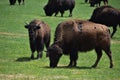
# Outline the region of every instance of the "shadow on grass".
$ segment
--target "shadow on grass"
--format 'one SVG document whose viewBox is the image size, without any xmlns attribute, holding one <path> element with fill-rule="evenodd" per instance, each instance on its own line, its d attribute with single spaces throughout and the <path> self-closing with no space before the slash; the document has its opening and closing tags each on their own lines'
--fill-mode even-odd
<svg viewBox="0 0 120 80">
<path fill-rule="evenodd" d="M 70 15 L 66 16 L 62 15 L 64 16 L 62 17 L 59 15 L 60 13 L 57 15 L 59 16 L 55 16 L 53 15 L 51 16 L 41 15 L 41 17 L 46 17 L 57 18 L 72 18 L 68 16 Z"/>
<path fill-rule="evenodd" d="M 86 67 L 84 66 L 80 67 L 78 66 L 74 67 L 62 66 L 57 66 L 59 67 L 55 67 L 56 70 L 57 69 L 92 69 L 92 67 Z M 43 68 L 45 68 L 54 69 L 54 68 L 48 67 L 50 66 L 47 66 Z"/>
<path fill-rule="evenodd" d="M 22 57 L 20 58 L 19 58 L 15 61 L 20 62 L 26 62 L 32 60 L 28 57 Z"/>
</svg>

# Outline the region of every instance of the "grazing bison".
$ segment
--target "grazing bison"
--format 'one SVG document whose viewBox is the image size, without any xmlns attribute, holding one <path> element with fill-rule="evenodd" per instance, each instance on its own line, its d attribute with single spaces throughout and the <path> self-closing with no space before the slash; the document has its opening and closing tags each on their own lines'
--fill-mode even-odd
<svg viewBox="0 0 120 80">
<path fill-rule="evenodd" d="M 104 5 L 108 5 L 108 0 L 95 0 L 90 0 L 90 6 L 93 7 L 96 5 L 96 6 L 100 6 L 101 2 L 102 1 L 104 2 Z"/>
<path fill-rule="evenodd" d="M 103 24 L 110 27 L 111 25 L 113 27 L 113 31 L 111 35 L 112 38 L 113 36 L 117 30 L 117 25 L 119 24 L 120 26 L 120 10 L 114 8 L 110 6 L 102 6 L 97 8 L 93 11 L 92 17 L 91 15 L 90 21 L 97 23 Z"/>
<path fill-rule="evenodd" d="M 37 51 L 38 55 L 37 53 L 37 58 L 41 58 L 42 56 L 42 52 L 44 48 L 44 43 L 47 49 L 49 47 L 50 39 L 50 28 L 47 24 L 42 21 L 38 20 L 34 20 L 32 21 L 28 24 L 25 25 L 25 28 L 27 28 L 29 33 L 29 37 L 31 52 L 32 50 L 31 59 L 34 59 L 34 52 Z M 46 55 L 47 57 L 47 54 Z"/>
<path fill-rule="evenodd" d="M 102 51 L 103 49 L 108 56 L 110 60 L 110 68 L 114 67 L 113 66 L 112 59 L 112 54 L 110 48 L 110 36 L 109 29 L 104 25 L 93 23 L 88 21 L 76 20 L 69 20 L 71 21 L 66 21 L 61 23 L 57 26 L 55 34 L 54 43 L 49 47 L 47 52 L 49 56 L 50 63 L 50 67 L 54 67 L 53 68 L 57 66 L 59 60 L 62 55 L 63 54 L 70 55 L 70 62 L 68 66 L 76 66 L 77 64 L 77 62 L 76 62 L 78 58 L 78 51 L 84 52 L 89 51 L 93 49 L 95 49 L 95 50 L 97 54 L 97 58 L 95 64 L 91 67 L 96 67 L 99 61 L 102 56 Z"/>
<path fill-rule="evenodd" d="M 44 9 L 46 16 L 52 16 L 53 14 L 54 13 L 55 13 L 55 17 L 59 12 L 61 13 L 61 17 L 63 17 L 64 11 L 69 10 L 70 12 L 69 17 L 73 16 L 72 15 L 73 8 L 75 7 L 75 0 L 49 0 L 47 4 L 48 5 L 45 5 Z"/>
</svg>

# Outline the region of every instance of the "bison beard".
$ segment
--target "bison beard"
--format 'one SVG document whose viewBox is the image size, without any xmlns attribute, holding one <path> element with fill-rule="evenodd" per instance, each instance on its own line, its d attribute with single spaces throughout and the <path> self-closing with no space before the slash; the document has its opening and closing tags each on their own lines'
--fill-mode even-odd
<svg viewBox="0 0 120 80">
<path fill-rule="evenodd" d="M 50 66 L 51 67 L 56 67 L 62 54 L 70 55 L 70 62 L 68 66 L 76 66 L 77 64 L 78 55 L 78 51 L 84 52 L 89 51 L 93 49 L 95 49 L 97 56 L 96 62 L 92 65 L 92 67 L 96 67 L 102 55 L 102 50 L 105 51 L 105 52 L 108 56 L 110 60 L 110 68 L 114 67 L 113 66 L 112 58 L 112 54 L 110 48 L 110 36 L 109 29 L 105 26 L 100 24 L 96 24 L 88 21 L 76 20 L 69 20 L 71 21 L 66 21 L 59 24 L 56 29 L 55 34 L 54 42 L 48 49 L 47 53 L 49 54 Z"/>
</svg>

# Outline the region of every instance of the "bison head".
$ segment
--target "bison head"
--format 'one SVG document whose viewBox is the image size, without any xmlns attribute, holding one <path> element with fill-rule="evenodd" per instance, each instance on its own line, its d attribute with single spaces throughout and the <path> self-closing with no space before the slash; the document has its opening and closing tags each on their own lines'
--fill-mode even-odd
<svg viewBox="0 0 120 80">
<path fill-rule="evenodd" d="M 36 30 L 40 29 L 40 26 L 35 24 L 27 24 L 26 23 L 25 28 L 27 28 L 29 33 L 29 37 L 30 41 L 35 40 L 36 34 Z"/>
<path fill-rule="evenodd" d="M 54 12 L 54 10 L 52 6 L 48 5 L 47 5 L 42 9 L 44 9 L 46 16 L 52 16 L 52 15 Z"/>
<path fill-rule="evenodd" d="M 50 67 L 55 68 L 53 67 L 57 67 L 57 65 L 61 56 L 62 56 L 62 49 L 57 45 L 51 45 L 53 46 L 49 47 L 47 52 L 49 56 L 50 63 Z"/>
</svg>

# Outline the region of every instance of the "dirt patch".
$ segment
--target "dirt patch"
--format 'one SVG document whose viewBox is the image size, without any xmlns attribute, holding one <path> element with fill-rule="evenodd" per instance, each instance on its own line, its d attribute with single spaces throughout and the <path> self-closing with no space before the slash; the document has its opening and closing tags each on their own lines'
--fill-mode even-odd
<svg viewBox="0 0 120 80">
<path fill-rule="evenodd" d="M 3 80 L 15 80 L 13 79 L 18 80 L 35 80 L 35 77 L 33 76 L 29 76 L 21 74 L 13 74 L 15 75 L 9 74 L 0 74 L 0 79 Z"/>
<path fill-rule="evenodd" d="M 111 43 L 114 44 L 120 44 L 120 41 L 116 40 L 111 40 Z"/>
<path fill-rule="evenodd" d="M 21 34 L 15 33 L 17 34 L 13 33 L 4 32 L 0 32 L 0 35 L 13 36 L 28 36 L 25 34 Z"/>
</svg>

